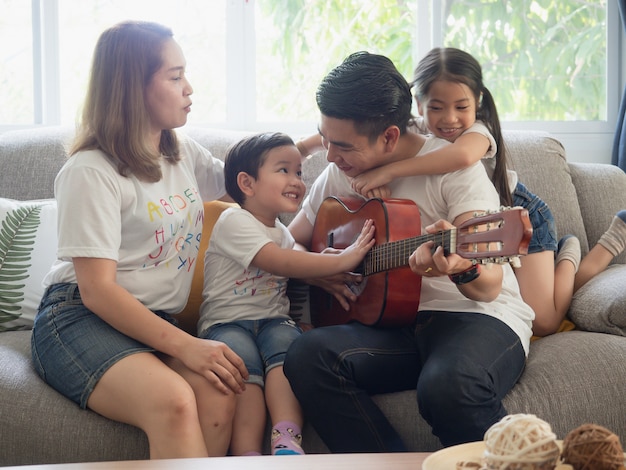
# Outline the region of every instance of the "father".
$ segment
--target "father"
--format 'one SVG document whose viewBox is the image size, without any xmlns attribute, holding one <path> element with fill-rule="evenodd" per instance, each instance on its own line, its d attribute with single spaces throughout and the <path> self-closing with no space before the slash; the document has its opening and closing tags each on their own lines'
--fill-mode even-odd
<svg viewBox="0 0 626 470">
<path fill-rule="evenodd" d="M 423 277 L 417 323 L 409 327 L 384 329 L 356 323 L 312 329 L 295 341 L 287 354 L 284 370 L 309 420 L 332 452 L 389 452 L 406 450 L 404 443 L 372 399 L 370 395 L 416 388 L 420 412 L 444 446 L 479 440 L 490 426 L 507 414 L 501 400 L 517 381 L 525 365 L 534 313 L 522 300 L 515 277 L 509 265 L 489 264 L 479 269 L 456 254 L 445 255 L 440 247 L 432 254 L 432 243 L 424 243 L 409 258 L 411 270 Z M 297 242 L 309 247 L 318 208 L 328 195 L 360 197 L 351 188 L 350 179 L 363 172 L 389 162 L 414 157 L 443 143 L 406 131 L 412 117 L 410 86 L 387 57 L 360 51 L 349 56 L 323 79 L 317 90 L 317 103 L 321 113 L 319 129 L 330 164 L 314 183 L 300 211 L 289 227 Z M 392 197 L 414 200 L 420 209 L 423 230 L 432 232 L 458 225 L 478 212 L 498 209 L 499 198 L 480 163 L 450 174 L 408 177 L 396 180 L 389 185 Z M 354 295 L 346 285 L 352 275 L 346 274 L 341 277 L 315 281 L 347 306 Z"/>
</svg>

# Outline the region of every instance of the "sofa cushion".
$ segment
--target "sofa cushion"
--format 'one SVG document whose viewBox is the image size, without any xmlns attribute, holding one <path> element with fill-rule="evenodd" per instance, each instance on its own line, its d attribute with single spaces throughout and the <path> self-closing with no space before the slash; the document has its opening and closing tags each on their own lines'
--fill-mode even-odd
<svg viewBox="0 0 626 470">
<path fill-rule="evenodd" d="M 31 328 L 44 289 L 41 282 L 56 258 L 57 240 L 57 208 L 55 200 L 29 201 L 17 201 L 0 197 L 0 331 Z"/>
<path fill-rule="evenodd" d="M 569 311 L 569 316 L 579 329 L 595 332 L 626 336 L 626 292 L 623 288 L 626 284 L 626 265 L 615 265 L 610 266 L 604 271 L 597 275 L 580 288 L 574 295 Z"/>
<path fill-rule="evenodd" d="M 228 203 L 220 201 L 204 202 L 204 209 L 203 230 L 198 254 L 190 293 L 187 304 L 181 312 L 176 317 L 180 327 L 184 330 L 193 335 L 197 335 L 197 325 L 200 307 L 202 302 L 204 263 L 204 259 L 213 227 L 219 216 L 226 208 L 230 207 L 235 203 Z"/>
</svg>

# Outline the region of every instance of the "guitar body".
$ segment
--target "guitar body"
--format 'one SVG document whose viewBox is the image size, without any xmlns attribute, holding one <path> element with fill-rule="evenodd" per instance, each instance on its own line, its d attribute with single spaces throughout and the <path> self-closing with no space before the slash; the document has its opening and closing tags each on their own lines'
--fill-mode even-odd
<svg viewBox="0 0 626 470">
<path fill-rule="evenodd" d="M 345 311 L 333 296 L 322 289 L 312 286 L 311 295 L 311 319 L 314 326 L 324 326 L 358 321 L 366 325 L 384 327 L 392 327 L 410 324 L 416 318 L 419 301 L 422 278 L 409 269 L 407 255 L 406 266 L 380 272 L 366 276 L 361 284 L 351 287 L 357 294 L 357 301 L 351 303 L 349 311 Z M 328 247 L 343 249 L 355 241 L 366 219 L 374 220 L 376 246 L 418 235 L 421 231 L 420 214 L 417 205 L 407 199 L 371 199 L 366 201 L 359 199 L 329 197 L 322 204 L 318 213 L 313 231 L 311 251 L 321 252 Z"/>
</svg>

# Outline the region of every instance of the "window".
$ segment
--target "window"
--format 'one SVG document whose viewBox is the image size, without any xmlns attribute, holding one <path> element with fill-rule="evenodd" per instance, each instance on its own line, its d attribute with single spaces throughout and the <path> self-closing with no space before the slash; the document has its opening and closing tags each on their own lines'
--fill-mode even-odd
<svg viewBox="0 0 626 470">
<path fill-rule="evenodd" d="M 563 134 L 603 134 L 604 141 L 614 130 L 620 93 L 619 16 L 615 2 L 603 0 L 444 0 L 177 0 L 101 0 L 93 2 L 78 0 L 0 0 L 0 121 L 0 130 L 35 125 L 73 124 L 83 97 L 93 47 L 101 30 L 122 19 L 155 20 L 171 27 L 187 58 L 189 78 L 194 88 L 193 106 L 188 125 L 249 129 L 278 129 L 295 134 L 314 131 L 318 115 L 314 97 L 317 84 L 329 70 L 355 49 L 387 54 L 409 80 L 416 62 L 434 45 L 449 45 L 468 50 L 482 63 L 486 87 L 492 90 L 505 128 L 540 128 Z"/>
<path fill-rule="evenodd" d="M 8 124 L 19 125 L 33 124 L 35 120 L 33 114 L 35 99 L 33 92 L 34 86 L 32 34 L 30 25 L 32 14 L 29 4 L 18 0 L 1 0 L 0 6 L 3 13 L 0 18 L 0 126 Z"/>
</svg>

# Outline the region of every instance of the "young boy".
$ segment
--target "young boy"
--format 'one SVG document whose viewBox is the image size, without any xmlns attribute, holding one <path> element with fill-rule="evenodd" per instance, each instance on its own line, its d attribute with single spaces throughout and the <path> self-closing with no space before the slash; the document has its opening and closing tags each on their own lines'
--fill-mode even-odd
<svg viewBox="0 0 626 470">
<path fill-rule="evenodd" d="M 246 138 L 233 146 L 225 157 L 225 179 L 227 193 L 241 206 L 230 208 L 223 212 L 214 226 L 205 258 L 203 301 L 198 326 L 199 337 L 226 343 L 243 359 L 249 373 L 246 390 L 238 397 L 233 425 L 230 450 L 232 455 L 260 455 L 262 448 L 262 440 L 265 427 L 266 405 L 273 423 L 271 448 L 274 455 L 302 454 L 301 442 L 302 412 L 281 367 L 289 344 L 303 331 L 289 316 L 289 300 L 286 295 L 288 277 L 322 277 L 349 271 L 355 268 L 374 244 L 374 229 L 372 221 L 367 221 L 355 243 L 338 253 L 316 253 L 294 250 L 295 241 L 287 229 L 278 219 L 279 212 L 297 212 L 306 189 L 301 177 L 301 157 L 291 138 L 281 133 L 265 133 Z"/>
</svg>

